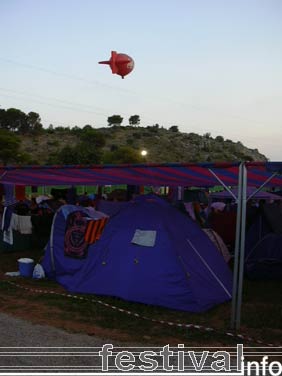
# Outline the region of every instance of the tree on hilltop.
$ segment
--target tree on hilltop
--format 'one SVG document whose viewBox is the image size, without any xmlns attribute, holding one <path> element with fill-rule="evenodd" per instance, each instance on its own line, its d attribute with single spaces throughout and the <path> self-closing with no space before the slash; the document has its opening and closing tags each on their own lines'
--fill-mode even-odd
<svg viewBox="0 0 282 376">
<path fill-rule="evenodd" d="M 108 120 L 108 126 L 116 125 L 120 126 L 123 121 L 123 118 L 119 115 L 113 115 L 109 117 L 108 116 L 107 122 Z"/>
<path fill-rule="evenodd" d="M 129 120 L 129 124 L 131 125 L 135 125 L 136 126 L 140 124 L 140 116 L 138 115 L 134 115 L 130 116 Z"/>
</svg>

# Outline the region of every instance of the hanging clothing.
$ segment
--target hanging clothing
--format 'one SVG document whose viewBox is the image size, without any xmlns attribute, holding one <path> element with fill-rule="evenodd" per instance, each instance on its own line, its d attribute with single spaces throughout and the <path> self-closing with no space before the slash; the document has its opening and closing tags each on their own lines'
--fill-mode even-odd
<svg viewBox="0 0 282 376">
<path fill-rule="evenodd" d="M 16 185 L 15 188 L 15 196 L 17 201 L 24 201 L 26 197 L 25 192 L 25 186 L 21 185 Z"/>
<path fill-rule="evenodd" d="M 14 194 L 14 186 L 13 184 L 9 184 L 5 183 L 4 186 L 4 193 L 5 197 L 4 202 L 4 206 L 8 206 L 12 205 L 16 203 L 16 200 Z"/>
</svg>

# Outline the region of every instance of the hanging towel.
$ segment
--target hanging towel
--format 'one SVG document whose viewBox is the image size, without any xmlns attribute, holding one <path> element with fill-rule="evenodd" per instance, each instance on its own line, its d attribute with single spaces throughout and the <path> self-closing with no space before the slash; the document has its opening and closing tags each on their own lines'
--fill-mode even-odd
<svg viewBox="0 0 282 376">
<path fill-rule="evenodd" d="M 2 220 L 2 224 L 1 228 L 3 232 L 3 242 L 13 245 L 13 231 L 11 225 L 12 219 L 11 221 L 12 215 L 12 211 L 11 207 L 5 207 L 4 210 Z"/>
<path fill-rule="evenodd" d="M 31 216 L 24 216 L 13 213 L 12 215 L 11 224 L 12 229 L 16 230 L 17 231 L 22 234 L 32 234 L 32 229 Z"/>
<path fill-rule="evenodd" d="M 11 206 L 5 207 L 3 212 L 2 219 L 1 229 L 4 231 L 8 230 L 9 229 L 11 225 L 11 221 L 14 209 L 14 207 L 12 204 Z"/>
<path fill-rule="evenodd" d="M 10 227 L 9 229 L 3 232 L 3 242 L 4 242 L 10 245 L 13 245 L 13 231 Z"/>
</svg>

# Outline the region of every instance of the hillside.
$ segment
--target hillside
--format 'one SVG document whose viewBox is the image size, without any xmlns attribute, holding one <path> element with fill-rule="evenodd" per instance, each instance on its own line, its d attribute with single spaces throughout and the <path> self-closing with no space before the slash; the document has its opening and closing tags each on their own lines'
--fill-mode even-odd
<svg viewBox="0 0 282 376">
<path fill-rule="evenodd" d="M 224 140 L 222 136 L 212 137 L 208 134 L 202 136 L 194 133 L 183 133 L 179 132 L 177 127 L 172 127 L 172 129 L 159 128 L 158 126 L 143 127 L 125 126 L 115 126 L 95 129 L 96 132 L 104 137 L 105 143 L 101 149 L 102 161 L 104 163 L 103 156 L 117 150 L 122 147 L 126 147 L 132 149 L 139 154 L 142 149 L 146 149 L 148 152 L 147 158 L 142 161 L 159 163 L 172 162 L 238 161 L 236 160 L 262 161 L 267 160 L 267 157 L 263 155 L 256 149 L 251 149 L 246 147 L 240 142 L 234 142 L 231 140 Z M 81 132 L 75 132 L 68 128 L 61 128 L 56 128 L 51 132 L 46 130 L 38 135 L 19 135 L 21 143 L 20 149 L 22 153 L 29 156 L 28 161 L 29 164 L 47 164 L 54 161 L 59 152 L 67 146 L 72 148 L 77 146 L 81 140 Z"/>
</svg>

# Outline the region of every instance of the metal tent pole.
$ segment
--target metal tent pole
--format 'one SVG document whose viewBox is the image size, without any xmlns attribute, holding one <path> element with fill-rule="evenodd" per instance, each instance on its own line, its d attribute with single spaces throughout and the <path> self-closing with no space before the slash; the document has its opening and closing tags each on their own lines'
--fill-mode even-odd
<svg viewBox="0 0 282 376">
<path fill-rule="evenodd" d="M 242 163 L 239 168 L 238 197 L 237 217 L 236 226 L 236 237 L 234 255 L 233 284 L 232 304 L 231 323 L 231 328 L 236 330 L 240 328 L 241 316 L 242 296 L 243 288 L 244 266 L 245 258 L 245 246 L 246 224 L 246 207 L 247 201 L 253 197 L 258 192 L 277 175 L 277 172 L 273 173 L 265 182 L 248 197 L 247 196 L 247 167 Z"/>
<path fill-rule="evenodd" d="M 226 184 L 220 179 L 212 169 L 208 169 L 208 170 L 218 181 L 230 194 L 235 200 L 237 203 L 237 198 L 236 196 Z M 239 167 L 240 169 L 240 166 Z"/>
<path fill-rule="evenodd" d="M 238 290 L 238 277 L 239 255 L 240 238 L 241 230 L 241 219 L 242 187 L 242 174 L 243 166 L 242 162 L 239 166 L 238 187 L 237 209 L 236 216 L 236 234 L 235 243 L 234 256 L 233 277 L 232 300 L 231 324 L 231 328 L 234 329 L 236 325 L 235 321 L 236 313 L 237 296 Z"/>
<path fill-rule="evenodd" d="M 239 254 L 240 258 L 239 266 L 238 283 L 238 288 L 237 301 L 235 319 L 235 328 L 239 330 L 241 318 L 242 293 L 243 287 L 244 267 L 245 249 L 245 243 L 246 221 L 246 214 L 247 192 L 247 170 L 245 165 L 243 165 L 242 178 L 242 197 L 241 220 L 241 229 L 240 246 L 240 250 Z"/>
<path fill-rule="evenodd" d="M 245 167 L 243 162 L 239 164 L 238 181 L 238 197 L 236 197 L 232 191 L 226 185 L 215 173 L 212 169 L 208 169 L 209 171 L 233 197 L 236 200 L 237 204 L 236 233 L 234 255 L 233 279 L 232 300 L 231 323 L 231 328 L 234 329 L 237 325 L 237 312 L 238 292 L 238 288 L 239 274 L 240 270 L 239 268 L 240 250 L 242 230 L 242 207 L 243 203 L 242 196 Z M 245 198 L 246 196 L 246 186 L 245 188 Z"/>
<path fill-rule="evenodd" d="M 276 172 L 272 174 L 264 183 L 251 194 L 250 195 L 247 199 L 247 201 L 256 195 L 256 193 L 260 192 L 263 188 L 265 186 L 277 175 L 278 175 L 278 172 Z"/>
</svg>

